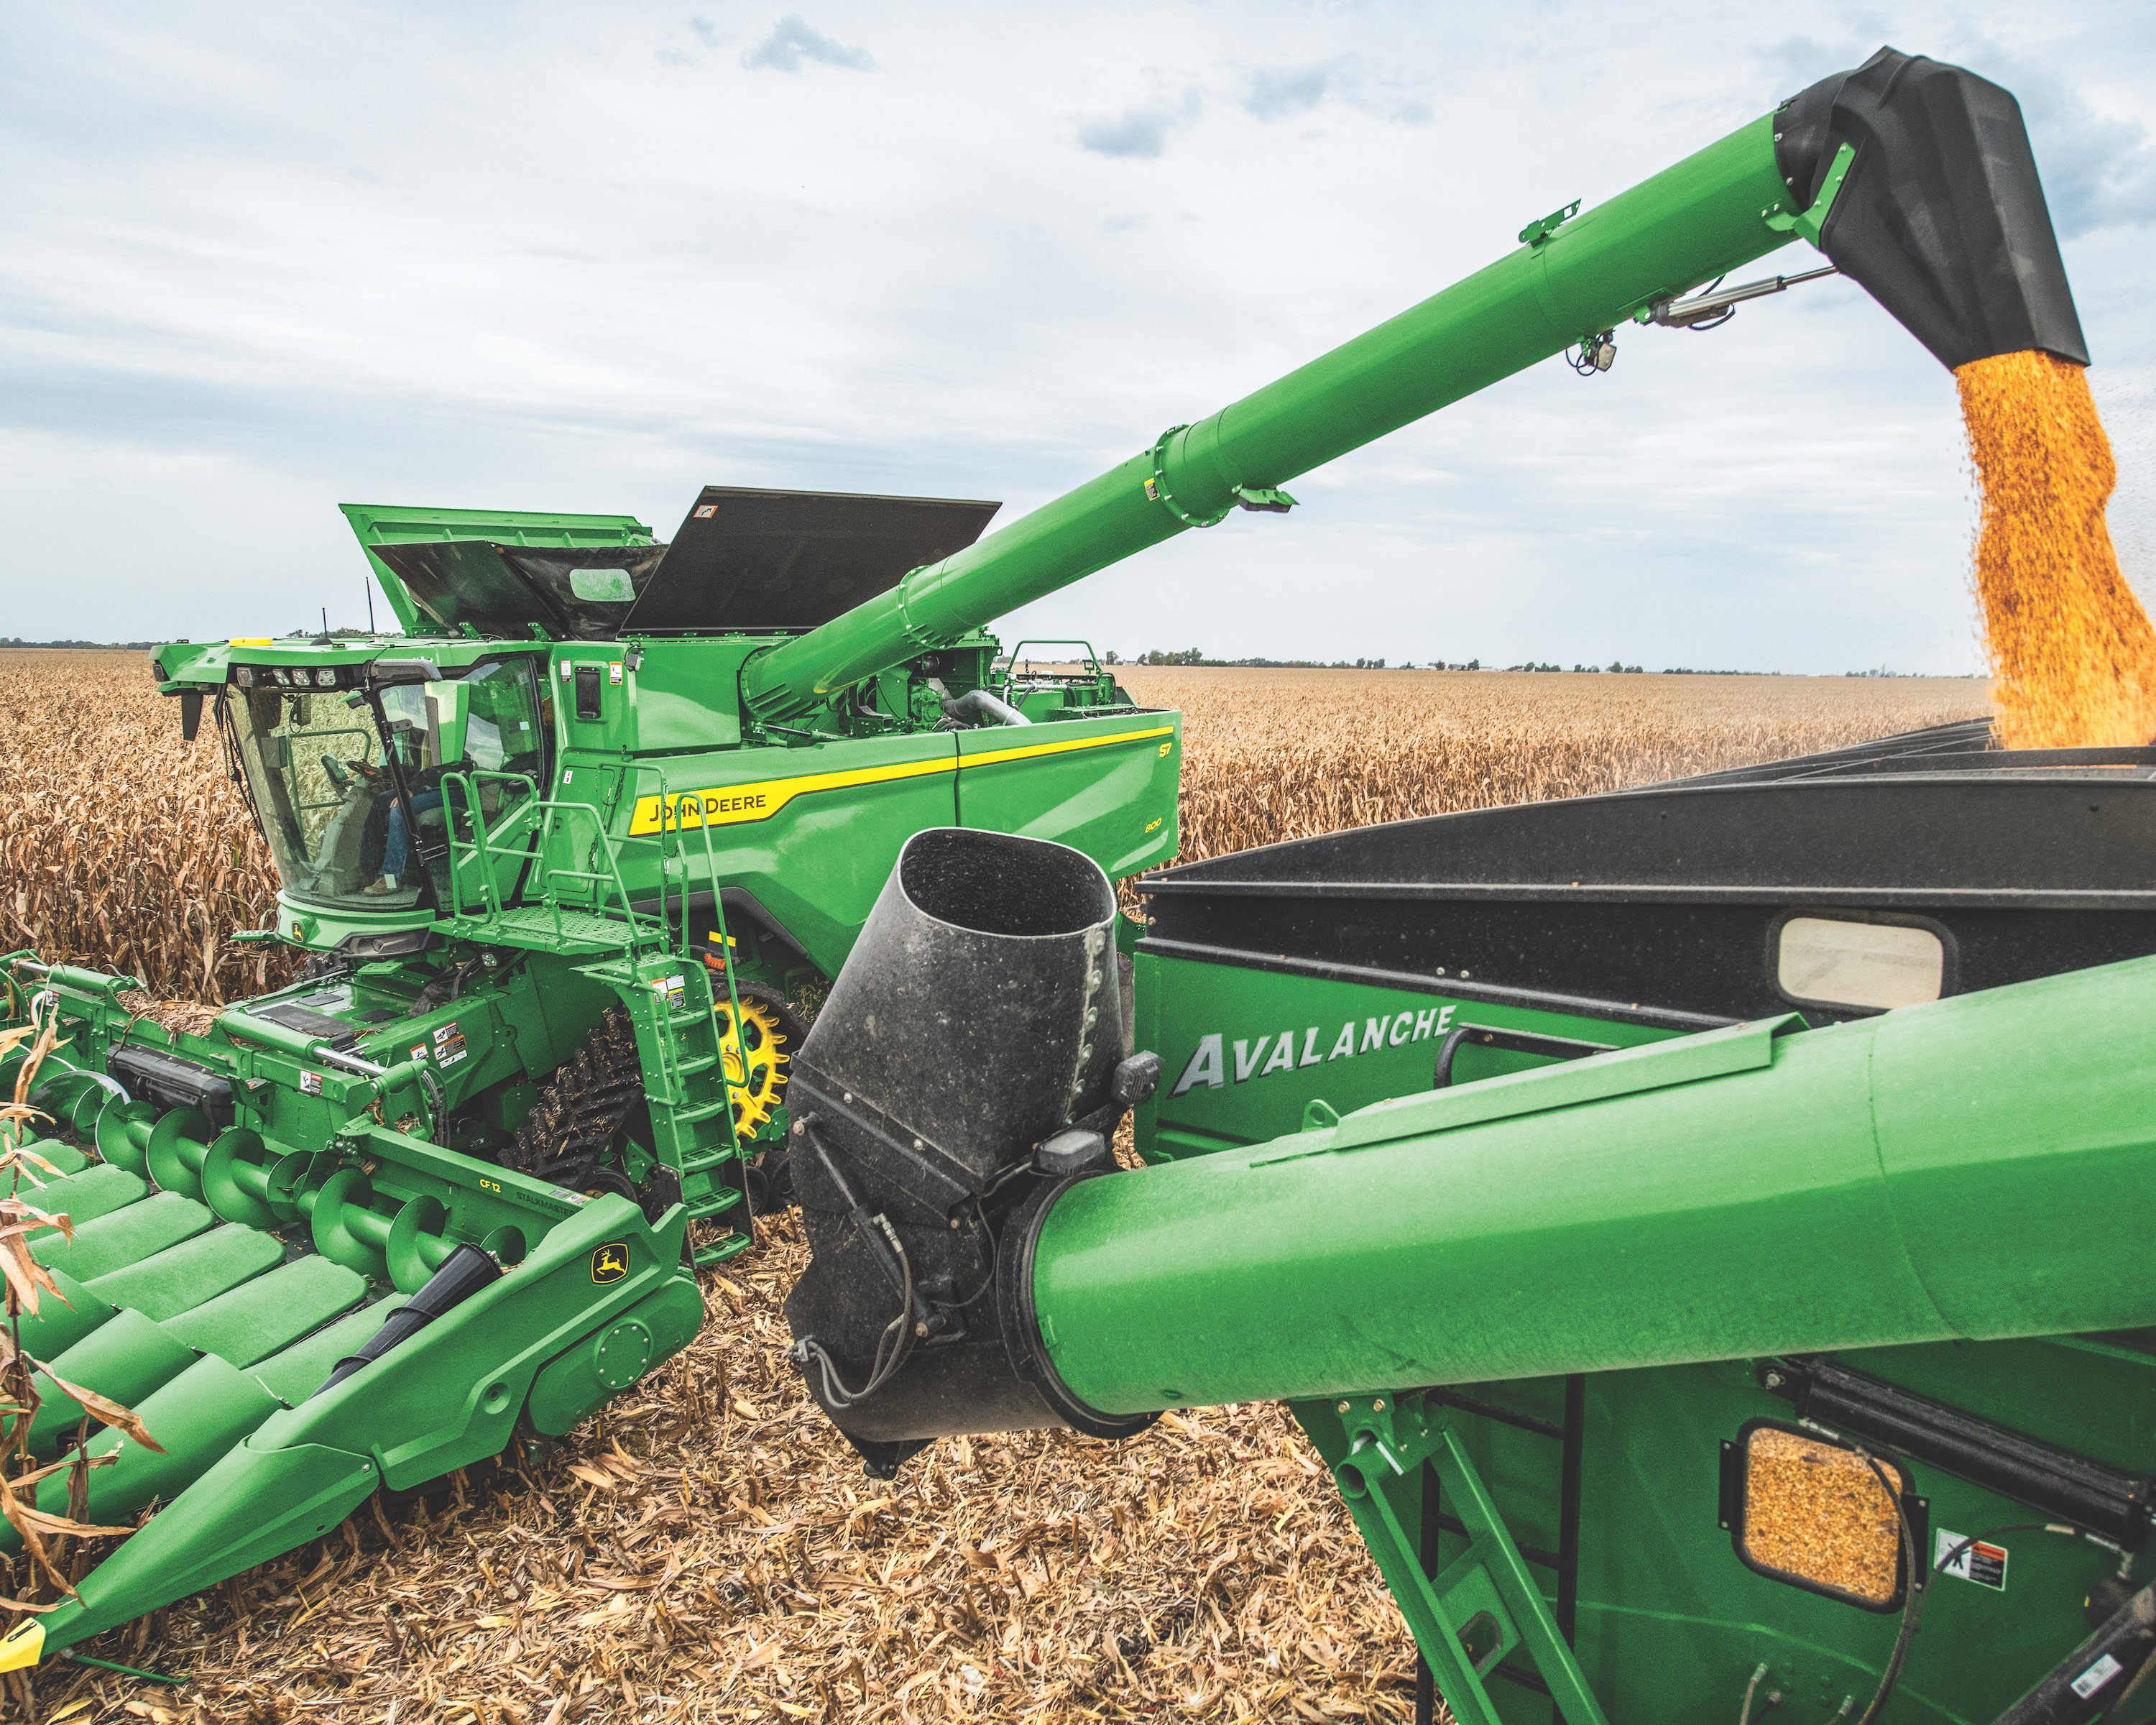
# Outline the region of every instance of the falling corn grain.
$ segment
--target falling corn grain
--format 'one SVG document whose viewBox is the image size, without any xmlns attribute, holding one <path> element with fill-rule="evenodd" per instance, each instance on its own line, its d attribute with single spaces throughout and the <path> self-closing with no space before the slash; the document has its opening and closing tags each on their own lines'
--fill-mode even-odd
<svg viewBox="0 0 2156 1725">
<path fill-rule="evenodd" d="M 1956 372 L 1971 454 L 1984 492 L 1975 578 L 1994 685 L 1999 742 L 2009 748 L 2143 745 L 2156 737 L 2156 629 L 2121 575 L 2104 515 L 2115 481 L 2114 462 L 2082 367 L 2031 350 L 1972 362 Z"/>
</svg>

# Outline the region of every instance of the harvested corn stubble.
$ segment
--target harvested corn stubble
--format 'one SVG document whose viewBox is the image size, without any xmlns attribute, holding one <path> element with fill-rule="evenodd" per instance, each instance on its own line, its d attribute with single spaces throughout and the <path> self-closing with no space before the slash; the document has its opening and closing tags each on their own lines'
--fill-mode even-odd
<svg viewBox="0 0 2156 1725">
<path fill-rule="evenodd" d="M 1121 1446 L 1060 1433 L 943 1440 L 888 1482 L 869 1480 L 788 1363 L 782 1299 L 807 1255 L 791 1217 L 770 1224 L 760 1253 L 702 1277 L 711 1320 L 691 1348 L 574 1435 L 557 1458 L 446 1491 L 429 1506 L 361 1514 L 327 1538 L 86 1648 L 94 1655 L 191 1675 L 177 1693 L 62 1666 L 38 1677 L 48 1710 L 91 1696 L 101 1713 L 129 1699 L 204 1719 L 384 1718 L 394 1702 L 399 1720 L 844 1720 L 1408 1719 L 1412 1707 L 1412 1646 L 1324 1467 L 1282 1410 L 1268 1405 L 1175 1414 Z"/>
</svg>

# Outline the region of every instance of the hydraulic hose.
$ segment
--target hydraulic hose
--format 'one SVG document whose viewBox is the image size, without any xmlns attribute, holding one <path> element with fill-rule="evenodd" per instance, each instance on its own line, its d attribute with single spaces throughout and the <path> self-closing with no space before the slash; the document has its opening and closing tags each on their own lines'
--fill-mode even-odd
<svg viewBox="0 0 2156 1725">
<path fill-rule="evenodd" d="M 1032 722 L 1024 714 L 986 689 L 975 689 L 961 696 L 944 699 L 942 710 L 947 717 L 970 723 L 987 723 L 1002 726 L 1027 726 Z"/>
</svg>

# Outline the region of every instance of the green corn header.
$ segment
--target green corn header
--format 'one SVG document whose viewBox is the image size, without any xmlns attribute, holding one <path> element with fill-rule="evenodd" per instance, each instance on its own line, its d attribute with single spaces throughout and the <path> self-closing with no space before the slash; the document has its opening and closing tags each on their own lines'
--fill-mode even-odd
<svg viewBox="0 0 2156 1725">
<path fill-rule="evenodd" d="M 2013 98 L 1958 69 L 1882 51 L 1601 207 L 1542 216 L 1490 267 L 990 535 L 988 503 L 709 488 L 665 545 L 630 517 L 348 506 L 398 634 L 166 645 L 154 667 L 189 737 L 212 724 L 281 873 L 275 940 L 309 953 L 300 981 L 180 1031 L 133 1010 L 134 979 L 10 955 L 0 1024 L 59 1035 L 41 1065 L 0 1062 L 43 1112 L 44 1206 L 73 1220 L 32 1249 L 53 1280 L 22 1337 L 50 1373 L 26 1445 L 44 1461 L 87 1429 L 70 1384 L 132 1408 L 152 1438 L 90 1437 L 90 1520 L 142 1523 L 63 1601 L 0 1642 L 0 1668 L 25 1666 L 326 1531 L 367 1497 L 566 1430 L 689 1342 L 703 1318 L 694 1271 L 751 1247 L 759 1209 L 798 1201 L 815 1257 L 788 1302 L 806 1384 L 878 1473 L 941 1434 L 1056 1426 L 1119 1438 L 1171 1407 L 1286 1398 L 1332 1468 L 1426 1660 L 1424 1692 L 1463 1720 L 1717 1719 L 1758 1704 L 1795 1720 L 2082 1721 L 2113 1706 L 2156 1649 L 2156 1607 L 2133 1571 L 2156 1498 L 2156 1301 L 2148 1291 L 2156 944 L 2147 750 L 2003 757 L 1977 726 L 1637 793 L 1365 829 L 1152 875 L 1146 925 L 1118 917 L 1110 884 L 1174 857 L 1180 716 L 1136 703 L 1083 643 L 999 644 L 984 626 L 1009 610 L 1234 508 L 1285 514 L 1300 475 L 1561 351 L 1589 377 L 1609 369 L 1625 324 L 1696 330 L 1799 278 L 1721 279 L 1798 238 L 1861 284 L 1946 365 L 2028 347 L 2087 359 Z M 1106 1145 L 1132 1111 L 1142 1168 L 1116 1170 Z"/>
</svg>

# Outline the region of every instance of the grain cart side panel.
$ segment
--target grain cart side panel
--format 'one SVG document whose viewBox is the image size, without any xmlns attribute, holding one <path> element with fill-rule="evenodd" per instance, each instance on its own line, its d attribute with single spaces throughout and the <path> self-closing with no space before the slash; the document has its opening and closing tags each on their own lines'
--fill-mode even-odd
<svg viewBox="0 0 2156 1725">
<path fill-rule="evenodd" d="M 1307 1106 L 1320 1101 L 1338 1113 L 1433 1086 L 1441 1057 L 1452 1083 L 1529 1069 L 1589 1050 L 1630 1047 L 1681 1033 L 1664 1015 L 1629 1012 L 1621 1019 L 1594 1015 L 1586 1002 L 1567 1012 L 1517 995 L 1358 967 L 1291 961 L 1276 955 L 1195 952 L 1174 942 L 1147 937 L 1137 946 L 1137 996 L 1164 1070 L 1160 1087 L 1137 1111 L 1138 1146 L 1149 1158 L 1167 1159 L 1234 1147 L 1300 1129 Z"/>
</svg>

